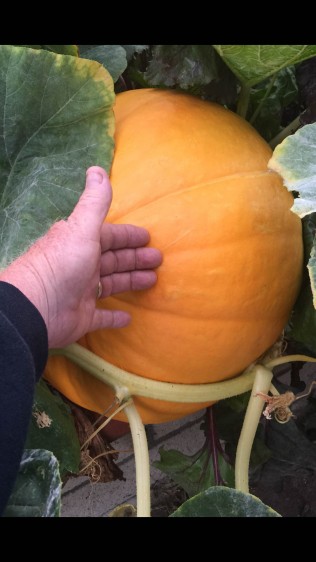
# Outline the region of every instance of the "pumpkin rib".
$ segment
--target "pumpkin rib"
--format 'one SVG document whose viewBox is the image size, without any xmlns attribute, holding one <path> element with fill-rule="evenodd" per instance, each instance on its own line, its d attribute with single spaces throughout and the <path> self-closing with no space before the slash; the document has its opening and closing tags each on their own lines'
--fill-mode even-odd
<svg viewBox="0 0 316 562">
<path fill-rule="evenodd" d="M 249 236 L 241 236 L 237 239 L 231 240 L 222 240 L 217 243 L 217 248 L 222 248 L 228 245 L 232 246 L 233 245 L 238 245 L 241 241 L 257 238 L 262 238 L 262 233 L 256 233 L 252 232 Z M 191 251 L 192 253 L 192 248 L 184 248 L 180 249 L 176 248 L 177 255 L 183 254 L 187 253 Z M 183 239 L 184 235 L 177 240 L 173 241 L 168 245 L 164 247 L 164 252 L 167 248 L 169 252 L 172 245 L 177 243 L 178 241 Z M 274 238 L 276 233 L 275 231 L 271 233 L 265 233 L 265 236 Z M 198 247 L 199 252 L 208 252 L 210 248 L 206 248 Z M 280 231 L 281 233 L 281 228 Z"/>
<path fill-rule="evenodd" d="M 143 209 L 157 203 L 158 201 L 162 201 L 166 199 L 171 198 L 177 195 L 183 195 L 208 186 L 212 187 L 218 183 L 218 184 L 236 179 L 237 180 L 242 178 L 247 179 L 255 178 L 275 175 L 273 176 L 278 177 L 277 173 L 269 170 L 263 171 L 259 170 L 255 172 L 251 172 L 236 174 L 231 174 L 212 179 L 211 180 L 180 189 L 171 193 L 166 193 L 145 203 L 138 203 L 137 210 Z M 121 220 L 125 222 L 125 218 L 129 213 L 134 211 L 134 208 L 132 211 L 128 211 L 126 215 L 120 215 L 119 219 L 114 219 L 114 223 L 117 220 Z M 287 190 L 287 189 L 284 185 L 284 189 Z"/>
<path fill-rule="evenodd" d="M 191 314 L 185 313 L 182 308 L 181 311 L 169 310 L 165 308 L 158 304 L 156 308 L 146 306 L 138 301 L 134 304 L 132 300 L 128 300 L 128 306 L 135 310 L 140 311 L 142 310 L 151 312 L 160 315 L 173 317 L 174 316 L 180 317 L 184 319 L 196 321 L 193 310 Z M 259 321 L 255 311 L 254 316 L 250 318 L 244 318 L 239 311 L 239 316 L 235 318 L 232 316 L 232 312 L 230 310 L 226 318 L 223 314 L 223 312 L 216 314 L 208 312 L 207 316 L 208 320 L 212 321 L 216 320 L 217 322 L 226 324 L 229 322 L 240 322 L 241 320 L 245 323 L 254 323 L 258 325 Z M 122 304 L 126 304 L 126 301 L 124 299 L 124 293 L 122 293 L 122 297 L 111 297 L 111 301 L 117 301 Z M 258 295 L 256 298 L 252 302 L 258 299 Z M 132 311 L 129 312 L 132 314 Z"/>
</svg>

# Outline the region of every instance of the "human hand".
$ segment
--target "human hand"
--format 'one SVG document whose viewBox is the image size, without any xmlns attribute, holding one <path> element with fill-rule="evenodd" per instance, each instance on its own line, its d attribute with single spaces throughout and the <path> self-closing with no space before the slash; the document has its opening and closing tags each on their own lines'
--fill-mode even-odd
<svg viewBox="0 0 316 562">
<path fill-rule="evenodd" d="M 47 326 L 49 347 L 54 348 L 64 346 L 77 340 L 86 333 L 97 329 L 123 327 L 130 322 L 130 315 L 124 311 L 97 309 L 96 304 L 98 284 L 101 279 L 103 298 L 122 291 L 147 289 L 155 284 L 157 277 L 153 269 L 161 265 L 162 257 L 160 251 L 153 248 L 145 247 L 149 240 L 149 234 L 146 229 L 131 225 L 114 225 L 104 222 L 112 201 L 112 189 L 106 172 L 98 166 L 92 166 L 87 171 L 85 189 L 72 213 L 67 220 L 57 222 L 22 255 L 0 273 L 0 281 L 5 281 L 14 285 L 23 292 L 41 313 Z"/>
</svg>

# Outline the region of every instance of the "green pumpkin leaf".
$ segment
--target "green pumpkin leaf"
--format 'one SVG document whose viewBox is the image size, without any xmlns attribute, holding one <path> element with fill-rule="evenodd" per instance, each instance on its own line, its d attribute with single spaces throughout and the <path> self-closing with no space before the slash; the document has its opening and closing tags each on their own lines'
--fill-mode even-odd
<svg viewBox="0 0 316 562">
<path fill-rule="evenodd" d="M 301 290 L 293 310 L 291 318 L 286 329 L 286 337 L 296 348 L 296 353 L 301 353 L 310 354 L 316 356 L 316 311 L 313 302 L 313 295 L 311 287 L 311 282 L 308 269 L 304 266 L 303 273 L 303 278 Z M 307 263 L 312 249 L 316 231 L 316 213 L 307 216 L 302 220 L 303 230 L 304 252 L 306 258 L 305 260 Z"/>
<path fill-rule="evenodd" d="M 173 481 L 182 487 L 186 491 L 189 496 L 193 496 L 215 484 L 213 464 L 206 447 L 191 456 L 184 454 L 177 450 L 165 450 L 162 446 L 159 450 L 160 460 L 153 463 L 155 467 L 171 477 Z M 219 471 L 223 479 L 228 486 L 234 486 L 234 471 L 231 465 L 226 462 L 222 455 L 218 454 L 218 459 Z"/>
<path fill-rule="evenodd" d="M 76 45 L 42 45 L 41 47 L 46 50 L 56 53 L 60 54 L 69 55 L 73 56 L 78 57 L 78 46 Z"/>
<path fill-rule="evenodd" d="M 273 74 L 285 67 L 293 65 L 316 55 L 316 45 L 213 45 L 224 61 L 235 74 L 242 84 L 248 86 L 252 86 L 264 80 Z"/>
<path fill-rule="evenodd" d="M 301 195 L 295 199 L 292 211 L 302 218 L 307 215 L 316 211 L 316 123 L 305 125 L 294 134 L 289 136 L 275 148 L 273 155 L 268 164 L 269 168 L 277 172 L 281 175 L 288 190 L 297 192 Z"/>
<path fill-rule="evenodd" d="M 127 58 L 125 49 L 120 45 L 80 45 L 79 48 L 80 56 L 83 58 L 97 61 L 105 67 L 112 77 L 113 81 L 116 82 L 121 74 L 123 73 L 127 66 Z"/>
<path fill-rule="evenodd" d="M 295 198 L 292 211 L 302 218 L 312 213 L 316 213 L 316 123 L 305 125 L 294 134 L 289 136 L 275 148 L 273 155 L 268 164 L 269 168 L 279 173 L 282 177 L 285 185 L 289 191 L 294 191 L 299 193 L 299 197 Z M 310 248 L 309 260 L 307 266 L 309 274 L 314 307 L 316 308 L 316 241 L 314 237 L 312 246 Z M 304 305 L 305 307 L 309 299 L 308 293 L 304 293 Z"/>
<path fill-rule="evenodd" d="M 150 86 L 159 86 L 172 87 L 177 86 L 184 89 L 201 84 L 207 84 L 218 77 L 215 55 L 213 48 L 209 45 L 155 45 L 153 51 L 153 57 L 149 64 L 147 69 L 144 74 L 144 78 Z"/>
<path fill-rule="evenodd" d="M 266 505 L 253 495 L 244 493 L 233 489 L 220 486 L 215 486 L 204 491 L 183 503 L 170 517 L 281 517 L 278 513 Z"/>
<path fill-rule="evenodd" d="M 61 501 L 61 482 L 59 472 L 58 462 L 55 456 L 48 450 L 25 450 L 21 462 L 16 482 L 5 511 L 2 517 L 56 517 L 60 516 Z"/>
<path fill-rule="evenodd" d="M 1 244 L 0 269 L 4 267 L 40 236 L 58 219 L 68 217 L 84 188 L 86 169 L 92 165 L 101 165 L 109 171 L 113 155 L 114 117 L 112 107 L 114 100 L 113 82 L 109 74 L 99 63 L 75 57 L 56 54 L 47 51 L 5 45 L 0 47 L 0 189 L 0 226 Z"/>
<path fill-rule="evenodd" d="M 55 53 L 74 56 L 77 57 L 78 55 L 78 49 L 77 45 L 21 45 L 19 46 L 29 47 L 35 49 L 42 49 L 50 51 Z"/>
<path fill-rule="evenodd" d="M 32 411 L 32 417 L 30 423 L 25 447 L 28 449 L 45 449 L 50 451 L 55 455 L 59 462 L 61 476 L 68 472 L 77 473 L 79 469 L 80 457 L 80 445 L 73 418 L 70 410 L 58 394 L 51 392 L 44 381 L 40 380 L 36 387 Z"/>
</svg>

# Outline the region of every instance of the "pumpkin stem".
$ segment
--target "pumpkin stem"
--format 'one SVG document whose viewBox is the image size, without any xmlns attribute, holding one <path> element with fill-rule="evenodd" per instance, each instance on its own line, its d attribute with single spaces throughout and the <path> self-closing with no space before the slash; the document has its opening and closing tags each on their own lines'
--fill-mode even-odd
<svg viewBox="0 0 316 562">
<path fill-rule="evenodd" d="M 252 446 L 264 406 L 263 400 L 256 394 L 261 392 L 267 394 L 270 388 L 273 375 L 271 370 L 261 365 L 256 365 L 253 370 L 255 374 L 253 386 L 246 412 L 236 452 L 235 471 L 235 488 L 245 493 L 249 493 L 248 475 L 249 471 L 249 463 Z"/>
<path fill-rule="evenodd" d="M 288 363 L 295 362 L 316 362 L 316 358 L 311 357 L 306 355 L 296 354 L 292 355 L 282 356 L 271 360 L 264 363 L 266 368 L 271 369 L 272 369 L 277 366 Z"/>
<path fill-rule="evenodd" d="M 253 376 L 252 365 L 241 374 L 235 378 L 214 383 L 200 384 L 182 384 L 162 382 L 154 380 L 125 371 L 107 362 L 79 344 L 75 343 L 59 349 L 50 350 L 51 355 L 61 354 L 80 366 L 99 380 L 112 387 L 120 403 L 132 396 L 143 396 L 161 400 L 172 401 L 184 403 L 200 402 L 204 405 L 207 402 L 216 401 L 241 394 L 251 389 L 253 382 Z"/>
<path fill-rule="evenodd" d="M 130 426 L 134 449 L 136 472 L 137 505 L 137 517 L 150 517 L 151 513 L 150 496 L 150 465 L 147 439 L 145 429 L 139 414 L 131 398 L 125 407 L 125 412 L 127 416 Z"/>
<path fill-rule="evenodd" d="M 118 400 L 122 405 L 129 420 L 135 453 L 137 496 L 137 511 L 138 517 L 150 517 L 150 479 L 149 456 L 145 429 L 139 414 L 130 396 L 144 396 L 162 400 L 176 401 L 185 403 L 196 402 L 216 401 L 243 393 L 252 388 L 252 392 L 249 402 L 237 449 L 235 469 L 236 489 L 248 492 L 248 478 L 249 462 L 252 445 L 264 405 L 263 401 L 254 395 L 259 392 L 268 393 L 271 387 L 272 369 L 276 366 L 294 361 L 311 362 L 316 362 L 316 358 L 303 355 L 291 355 L 265 360 L 263 365 L 258 364 L 252 365 L 237 377 L 217 383 L 191 385 L 159 382 L 127 372 L 112 365 L 78 344 L 72 344 L 63 348 L 49 351 L 51 355 L 60 354 L 66 356 L 98 379 L 112 387 Z M 214 465 L 215 478 L 220 478 L 216 466 Z"/>
</svg>

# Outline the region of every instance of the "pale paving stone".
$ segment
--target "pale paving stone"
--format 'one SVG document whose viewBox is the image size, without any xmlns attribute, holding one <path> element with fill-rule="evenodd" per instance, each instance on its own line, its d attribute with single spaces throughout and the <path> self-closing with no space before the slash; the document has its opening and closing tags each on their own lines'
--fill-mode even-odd
<svg viewBox="0 0 316 562">
<path fill-rule="evenodd" d="M 117 506 L 123 503 L 131 503 L 136 506 L 136 496 L 135 465 L 133 452 L 122 452 L 119 456 L 118 466 L 123 470 L 125 481 L 116 480 L 112 482 L 91 484 L 88 477 L 70 478 L 63 489 L 62 498 L 62 517 L 96 517 L 105 516 Z M 176 449 L 186 454 L 192 455 L 204 444 L 204 434 L 200 429 L 201 422 L 205 411 L 202 411 L 173 422 L 147 427 L 147 434 L 151 467 L 151 485 L 166 476 L 161 471 L 152 466 L 153 462 L 160 459 L 159 448 L 163 446 L 167 449 Z M 128 450 L 132 451 L 132 435 L 128 434 L 111 443 L 118 451 Z"/>
</svg>

